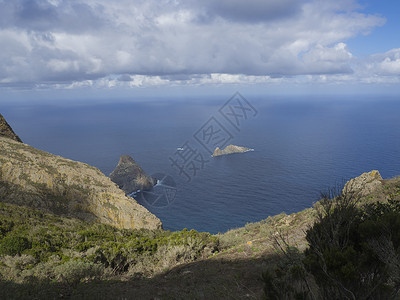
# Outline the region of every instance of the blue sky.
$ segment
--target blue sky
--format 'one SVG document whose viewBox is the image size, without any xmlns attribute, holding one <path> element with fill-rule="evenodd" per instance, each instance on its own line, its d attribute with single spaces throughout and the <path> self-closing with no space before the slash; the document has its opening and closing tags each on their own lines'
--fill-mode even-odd
<svg viewBox="0 0 400 300">
<path fill-rule="evenodd" d="M 201 0 L 130 0 L 108 1 L 86 0 L 65 1 L 61 0 L 0 0 L 0 100 L 17 98 L 124 97 L 131 95 L 162 95 L 166 93 L 206 93 L 242 91 L 277 94 L 294 93 L 380 93 L 397 94 L 400 90 L 400 48 L 399 27 L 400 5 L 398 1 L 346 0 Z"/>
<path fill-rule="evenodd" d="M 367 1 L 366 0 L 358 2 L 365 8 L 362 11 L 366 13 L 379 15 L 385 18 L 385 25 L 376 27 L 370 34 L 365 36 L 363 35 L 358 36 L 348 41 L 348 46 L 355 55 L 363 56 L 370 55 L 377 53 L 382 53 L 394 48 L 400 48 L 400 34 L 398 28 L 400 28 L 400 20 L 399 16 L 400 12 L 400 2 L 395 0 L 383 1 Z"/>
</svg>

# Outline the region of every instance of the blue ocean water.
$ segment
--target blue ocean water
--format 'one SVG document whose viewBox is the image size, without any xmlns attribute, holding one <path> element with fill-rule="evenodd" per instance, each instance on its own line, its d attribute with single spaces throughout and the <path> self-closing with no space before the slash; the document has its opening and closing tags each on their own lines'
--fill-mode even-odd
<svg viewBox="0 0 400 300">
<path fill-rule="evenodd" d="M 145 206 L 162 220 L 165 229 L 178 230 L 185 228 L 214 233 L 221 232 L 283 212 L 292 213 L 311 206 L 319 197 L 319 193 L 336 184 L 376 168 L 384 178 L 389 178 L 400 174 L 400 99 L 383 97 L 275 97 L 259 96 L 246 98 L 257 111 L 257 115 L 240 120 L 240 129 L 236 129 L 219 114 L 218 109 L 229 99 L 229 94 L 226 98 L 154 99 L 147 101 L 111 101 L 107 103 L 91 101 L 74 102 L 34 103 L 25 102 L 1 104 L 1 112 L 24 142 L 40 149 L 75 160 L 81 161 L 97 167 L 107 175 L 113 170 L 122 154 L 131 155 L 148 174 L 161 173 L 170 175 L 176 183 L 176 195 L 167 207 L 154 207 L 143 201 Z M 232 137 L 231 143 L 256 149 L 252 152 L 213 158 L 194 140 L 194 135 L 213 115 Z M 197 170 L 189 182 L 171 164 L 170 158 L 176 157 L 177 149 L 187 142 L 207 159 L 203 169 Z"/>
</svg>

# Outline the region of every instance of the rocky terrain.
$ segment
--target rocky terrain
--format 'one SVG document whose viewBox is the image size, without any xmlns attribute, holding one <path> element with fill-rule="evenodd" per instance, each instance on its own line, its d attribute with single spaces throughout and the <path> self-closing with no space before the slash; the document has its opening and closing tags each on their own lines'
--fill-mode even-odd
<svg viewBox="0 0 400 300">
<path fill-rule="evenodd" d="M 137 164 L 133 158 L 127 155 L 122 155 L 117 166 L 109 176 L 111 180 L 119 186 L 127 195 L 135 192 L 141 189 L 141 191 L 151 189 L 154 185 L 154 179 L 147 175 L 141 167 Z"/>
<path fill-rule="evenodd" d="M 14 140 L 19 142 L 23 142 L 21 140 L 15 133 L 11 127 L 7 122 L 4 117 L 0 114 L 0 137 L 6 137 Z"/>
<path fill-rule="evenodd" d="M 232 145 L 228 145 L 222 150 L 218 147 L 215 149 L 212 155 L 213 157 L 230 154 L 238 153 L 242 153 L 254 150 L 249 148 L 238 146 Z"/>
<path fill-rule="evenodd" d="M 161 221 L 133 199 L 127 196 L 112 181 L 96 168 L 83 163 L 74 161 L 39 150 L 6 137 L 0 137 L 0 201 L 36 208 L 57 214 L 75 217 L 80 219 L 100 222 L 122 228 L 144 228 L 155 229 L 161 227 Z"/>
<path fill-rule="evenodd" d="M 369 195 L 375 191 L 379 190 L 382 186 L 383 179 L 380 174 L 378 170 L 372 170 L 372 171 L 364 173 L 361 175 L 348 181 L 344 187 L 343 192 L 348 193 L 355 193 L 361 197 L 364 197 Z"/>
<path fill-rule="evenodd" d="M 288 215 L 283 213 L 212 237 L 189 231 L 176 232 L 150 231 L 144 235 L 138 232 L 121 232 L 111 228 L 101 227 L 97 228 L 77 221 L 44 216 L 45 220 L 35 211 L 26 209 L 22 211 L 11 206 L 0 206 L 0 221 L 3 214 L 17 214 L 23 216 L 33 224 L 40 223 L 44 231 L 53 235 L 63 237 L 73 236 L 79 245 L 72 250 L 62 249 L 63 255 L 72 255 L 76 258 L 66 263 L 60 258 L 54 258 L 40 264 L 29 256 L 30 250 L 25 250 L 24 254 L 13 257 L 0 255 L 0 270 L 16 283 L 0 281 L 0 297 L 14 299 L 47 298 L 98 299 L 107 299 L 115 297 L 130 299 L 265 299 L 266 286 L 262 275 L 267 270 L 273 270 L 281 265 L 286 270 L 298 270 L 304 250 L 308 248 L 306 233 L 318 219 L 321 203 L 317 202 L 314 207 Z M 389 199 L 400 201 L 400 178 L 382 179 L 377 171 L 371 171 L 363 174 L 347 182 L 343 191 L 347 193 L 359 193 L 358 205 L 379 201 L 384 204 Z M 101 260 L 108 261 L 116 267 L 130 262 L 129 270 L 108 273 Z M 30 281 L 31 276 L 49 276 L 54 273 L 54 278 L 52 283 Z M 288 283 L 296 286 L 300 284 L 296 278 L 288 277 Z M 142 252 L 140 260 L 132 255 L 136 251 Z M 92 282 L 89 278 L 106 279 L 114 279 Z M 34 239 L 40 237 L 40 230 L 35 230 Z M 121 259 L 121 255 L 127 255 L 131 260 L 125 261 Z M 73 277 L 75 284 L 65 280 Z M 7 222 L 3 222 L 2 228 L 6 228 Z M 92 253 L 104 253 L 105 257 Z M 148 251 L 156 251 L 156 252 L 150 256 Z M 365 187 L 369 192 L 362 193 Z M 316 297 L 307 299 L 323 299 Z"/>
</svg>

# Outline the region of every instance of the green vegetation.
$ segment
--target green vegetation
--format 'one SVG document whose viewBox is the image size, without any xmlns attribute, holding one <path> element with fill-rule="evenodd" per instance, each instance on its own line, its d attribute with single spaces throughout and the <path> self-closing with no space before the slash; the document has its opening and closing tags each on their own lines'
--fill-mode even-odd
<svg viewBox="0 0 400 300">
<path fill-rule="evenodd" d="M 193 230 L 189 231 L 185 229 L 179 232 L 174 232 L 159 230 L 125 230 L 97 223 L 90 223 L 72 219 L 60 217 L 35 210 L 8 204 L 0 203 L 0 279 L 23 283 L 29 282 L 33 280 L 45 281 L 50 280 L 70 284 L 93 279 L 100 279 L 149 277 L 182 263 L 196 260 L 218 250 L 218 239 L 207 233 L 199 233 Z"/>
<path fill-rule="evenodd" d="M 13 255 L 20 254 L 25 250 L 30 249 L 32 245 L 28 239 L 24 237 L 18 236 L 14 236 L 10 235 L 5 237 L 1 240 L 0 247 L 0 254 L 5 255 Z"/>
<path fill-rule="evenodd" d="M 307 230 L 306 237 L 309 246 L 303 254 L 288 243 L 284 236 L 277 237 L 275 245 L 279 253 L 276 265 L 264 272 L 263 277 L 265 284 L 265 293 L 269 299 L 398 299 L 400 295 L 400 201 L 391 196 L 387 202 L 377 202 L 361 204 L 359 197 L 352 193 L 339 193 L 331 192 L 324 195 L 321 201 L 316 205 L 317 219 L 314 225 Z"/>
<path fill-rule="evenodd" d="M 386 203 L 373 203 L 359 208 L 353 203 L 351 198 L 341 195 L 334 201 L 337 205 L 333 207 L 324 203 L 324 214 L 320 216 L 317 223 L 307 233 L 307 237 L 310 247 L 305 253 L 305 264 L 307 268 L 314 276 L 323 296 L 344 299 L 398 299 L 400 287 L 400 202 L 396 200 L 390 200 Z"/>
</svg>

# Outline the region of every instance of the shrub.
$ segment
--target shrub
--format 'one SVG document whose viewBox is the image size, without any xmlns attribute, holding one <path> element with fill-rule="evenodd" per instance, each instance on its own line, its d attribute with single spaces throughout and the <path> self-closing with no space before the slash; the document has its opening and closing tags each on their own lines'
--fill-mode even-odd
<svg viewBox="0 0 400 300">
<path fill-rule="evenodd" d="M 274 263 L 271 262 L 269 269 L 263 272 L 262 277 L 264 281 L 264 292 L 267 299 L 313 299 L 315 298 L 311 289 L 311 282 L 313 282 L 306 270 L 303 261 L 304 255 L 299 251 L 297 247 L 290 245 L 287 235 L 286 237 L 282 232 L 274 236 L 274 247 L 277 254 L 273 259 Z"/>
<path fill-rule="evenodd" d="M 394 299 L 398 296 L 400 284 L 400 206 L 397 200 L 385 204 L 377 203 L 361 207 L 356 206 L 357 201 L 352 194 L 340 194 L 332 200 L 326 198 L 321 201 L 321 210 L 316 223 L 307 232 L 306 238 L 309 243 L 309 249 L 306 250 L 304 263 L 309 271 L 313 274 L 316 281 L 324 298 L 337 299 Z"/>
<path fill-rule="evenodd" d="M 3 238 L 0 244 L 0 254 L 14 256 L 12 255 L 21 254 L 24 250 L 32 248 L 31 247 L 31 243 L 27 238 L 19 236 L 5 236 L 7 237 Z"/>
<path fill-rule="evenodd" d="M 14 222 L 10 220 L 1 220 L 0 218 L 0 239 L 4 236 L 9 232 L 11 231 L 14 225 Z"/>
<path fill-rule="evenodd" d="M 36 261 L 33 257 L 25 254 L 20 255 L 22 256 L 9 256 L 7 255 L 0 258 L 0 278 L 2 277 L 8 280 L 18 282 L 16 283 L 21 283 L 27 280 L 32 277 L 32 272 L 30 269 L 35 265 Z"/>
<path fill-rule="evenodd" d="M 95 279 L 99 279 L 103 273 L 104 267 L 98 264 L 93 263 L 89 262 L 85 262 L 81 260 L 71 260 L 58 266 L 54 269 L 54 273 L 57 279 L 62 282 L 73 285 L 85 280 Z"/>
<path fill-rule="evenodd" d="M 269 299 L 399 299 L 400 291 L 400 201 L 390 198 L 386 203 L 376 202 L 361 206 L 355 194 L 343 192 L 338 189 L 324 194 L 321 201 L 316 206 L 316 222 L 305 232 L 309 247 L 302 255 L 281 236 L 275 240 L 277 246 L 278 254 L 275 260 L 275 266 L 264 272 L 263 277 L 265 284 L 265 295 Z"/>
<path fill-rule="evenodd" d="M 207 233 L 200 233 L 194 230 L 184 230 L 176 232 L 160 230 L 152 230 L 142 229 L 138 230 L 120 229 L 107 225 L 87 222 L 56 216 L 32 209 L 6 204 L 0 202 L 0 245 L 5 249 L 1 251 L 12 256 L 23 253 L 31 256 L 35 261 L 28 265 L 21 264 L 18 268 L 1 265 L 6 256 L 0 257 L 0 276 L 7 279 L 18 278 L 23 281 L 21 273 L 34 276 L 35 280 L 43 281 L 52 280 L 73 281 L 71 276 L 67 276 L 61 272 L 65 269 L 68 274 L 76 273 L 78 278 L 89 279 L 93 277 L 80 274 L 82 270 L 89 273 L 100 266 L 107 271 L 106 278 L 113 276 L 128 276 L 140 273 L 147 276 L 153 275 L 180 263 L 190 261 L 209 256 L 210 252 L 218 250 L 219 239 Z M 15 276 L 10 275 L 10 269 L 15 270 Z"/>
</svg>

